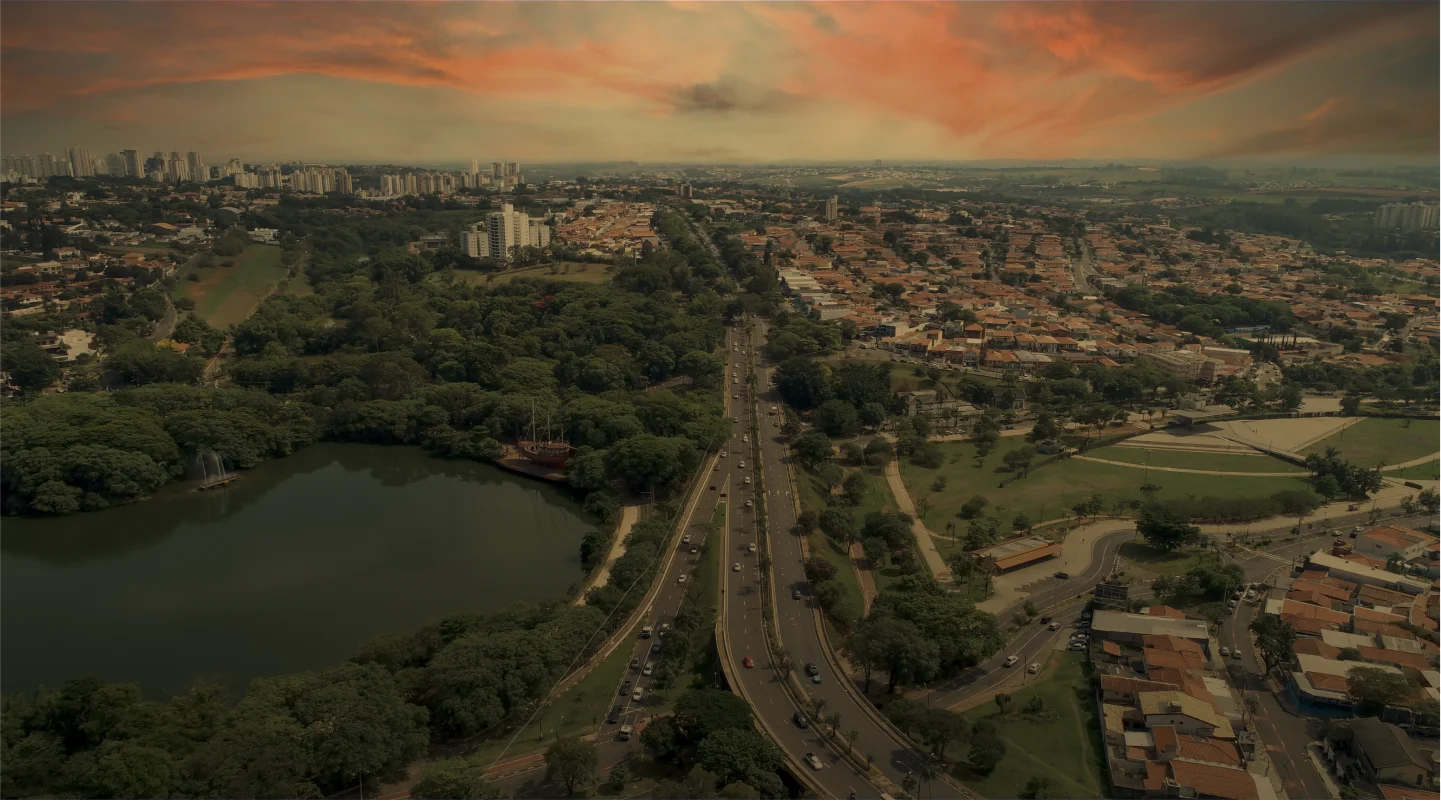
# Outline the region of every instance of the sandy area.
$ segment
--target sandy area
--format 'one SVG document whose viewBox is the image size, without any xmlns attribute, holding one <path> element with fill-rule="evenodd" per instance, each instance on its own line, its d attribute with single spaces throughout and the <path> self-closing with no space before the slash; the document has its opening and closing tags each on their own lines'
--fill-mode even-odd
<svg viewBox="0 0 1441 801">
<path fill-rule="evenodd" d="M 1330 436 L 1364 418 L 1315 417 L 1263 420 L 1242 420 L 1217 423 L 1214 427 L 1237 439 L 1254 442 L 1278 449 L 1294 452 L 1299 452 L 1312 443 Z"/>
</svg>

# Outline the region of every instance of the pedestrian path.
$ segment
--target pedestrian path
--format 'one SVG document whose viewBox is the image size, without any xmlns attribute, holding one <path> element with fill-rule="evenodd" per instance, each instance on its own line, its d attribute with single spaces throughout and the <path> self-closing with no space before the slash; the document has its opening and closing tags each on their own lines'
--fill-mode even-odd
<svg viewBox="0 0 1441 801">
<path fill-rule="evenodd" d="M 885 471 L 888 484 L 900 511 L 912 517 L 912 532 L 915 537 L 919 551 L 930 573 L 939 581 L 948 582 L 952 580 L 951 570 L 937 549 L 931 534 L 918 514 L 901 478 L 899 471 L 899 463 L 895 458 L 886 464 Z"/>
<path fill-rule="evenodd" d="M 1295 471 L 1287 472 L 1249 472 L 1204 470 L 1187 468 L 1165 467 L 1154 465 L 1146 465 L 1105 459 L 1082 455 L 1077 455 L 1070 458 L 1111 465 L 1153 471 L 1179 473 L 1247 477 L 1305 477 L 1305 473 Z"/>
<path fill-rule="evenodd" d="M 581 606 L 586 604 L 586 596 L 591 589 L 604 586 L 608 579 L 614 564 L 626 552 L 626 538 L 639 516 L 640 504 L 627 504 L 621 508 L 621 518 L 617 526 L 610 550 L 605 561 L 578 595 L 571 605 Z"/>
</svg>

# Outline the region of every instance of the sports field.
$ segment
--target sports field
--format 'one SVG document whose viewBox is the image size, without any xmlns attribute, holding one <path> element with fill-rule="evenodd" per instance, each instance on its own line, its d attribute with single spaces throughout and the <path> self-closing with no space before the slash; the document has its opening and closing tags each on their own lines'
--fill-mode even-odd
<svg viewBox="0 0 1441 801">
<path fill-rule="evenodd" d="M 175 299 L 190 298 L 196 302 L 195 313 L 212 326 L 222 329 L 244 321 L 287 273 L 287 269 L 280 264 L 282 249 L 276 246 L 251 244 L 240 255 L 233 257 L 234 266 L 224 267 L 218 265 L 231 257 L 217 257 L 215 267 L 190 268 L 185 271 L 172 292 Z M 189 273 L 199 275 L 199 281 L 188 280 Z"/>
<path fill-rule="evenodd" d="M 1438 436 L 1441 432 L 1441 424 L 1434 420 L 1387 418 L 1366 418 L 1341 432 L 1314 443 L 1305 449 L 1306 453 L 1321 453 L 1329 446 L 1335 446 L 1343 458 L 1365 467 L 1373 467 L 1379 464 L 1394 465 L 1438 453 Z"/>
</svg>

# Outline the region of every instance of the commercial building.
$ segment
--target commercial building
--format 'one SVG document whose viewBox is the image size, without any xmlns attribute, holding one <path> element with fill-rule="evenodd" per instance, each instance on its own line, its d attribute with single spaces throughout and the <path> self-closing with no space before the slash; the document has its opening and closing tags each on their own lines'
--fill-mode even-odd
<svg viewBox="0 0 1441 801">
<path fill-rule="evenodd" d="M 977 562 L 992 572 L 1003 573 L 1047 558 L 1051 558 L 1061 553 L 1061 545 L 1040 537 L 1032 536 L 1009 541 L 987 549 L 976 551 L 973 555 Z"/>
<path fill-rule="evenodd" d="M 1209 637 L 1205 621 L 1138 614 L 1098 609 L 1093 616 L 1092 627 L 1098 636 L 1124 643 L 1140 643 L 1144 637 L 1167 635 L 1199 644 L 1203 650 L 1208 648 Z"/>
</svg>

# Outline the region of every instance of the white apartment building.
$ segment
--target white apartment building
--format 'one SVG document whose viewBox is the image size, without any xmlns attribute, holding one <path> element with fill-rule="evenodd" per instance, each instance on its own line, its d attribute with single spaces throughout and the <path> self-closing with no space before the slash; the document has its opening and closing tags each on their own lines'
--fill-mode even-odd
<svg viewBox="0 0 1441 801">
<path fill-rule="evenodd" d="M 508 260 L 512 259 L 514 247 L 547 247 L 550 242 L 550 228 L 543 219 L 531 219 L 524 211 L 516 211 L 511 204 L 502 204 L 501 210 L 488 214 L 485 222 L 473 224 L 462 236 L 462 246 L 465 253 L 474 258 L 490 258 Z"/>
</svg>

